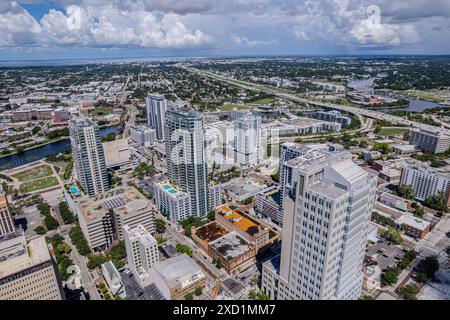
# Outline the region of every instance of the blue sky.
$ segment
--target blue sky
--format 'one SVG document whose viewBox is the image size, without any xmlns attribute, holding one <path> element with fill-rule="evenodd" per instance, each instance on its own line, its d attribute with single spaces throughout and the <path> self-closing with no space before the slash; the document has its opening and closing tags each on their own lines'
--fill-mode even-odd
<svg viewBox="0 0 450 320">
<path fill-rule="evenodd" d="M 55 0 L 49 1 L 31 0 L 15 1 L 2 0 L 0 7 L 0 60 L 38 59 L 60 59 L 171 56 L 260 55 L 274 55 L 393 54 L 450 54 L 450 41 L 446 41 L 450 28 L 450 0 L 410 0 L 406 1 L 392 0 L 371 1 L 367 0 L 117 0 Z"/>
</svg>

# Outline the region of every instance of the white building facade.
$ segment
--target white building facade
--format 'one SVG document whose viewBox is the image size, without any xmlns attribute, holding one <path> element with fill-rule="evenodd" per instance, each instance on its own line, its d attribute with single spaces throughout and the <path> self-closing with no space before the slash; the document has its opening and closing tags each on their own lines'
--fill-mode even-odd
<svg viewBox="0 0 450 320">
<path fill-rule="evenodd" d="M 258 164 L 262 159 L 262 154 L 263 150 L 261 144 L 262 139 L 261 118 L 252 116 L 246 116 L 238 118 L 234 122 L 234 153 L 235 163 L 245 166 L 252 166 Z"/>
<path fill-rule="evenodd" d="M 354 300 L 360 297 L 363 281 L 362 267 L 367 237 L 367 231 L 372 209 L 375 199 L 376 183 L 377 179 L 360 168 L 351 160 L 351 154 L 344 152 L 333 153 L 316 150 L 285 163 L 291 170 L 292 177 L 284 199 L 284 221 L 282 251 L 278 270 L 275 276 L 273 265 L 270 261 L 263 266 L 262 287 L 269 296 L 282 300 L 298 300 L 302 299 L 313 300 Z"/>
</svg>

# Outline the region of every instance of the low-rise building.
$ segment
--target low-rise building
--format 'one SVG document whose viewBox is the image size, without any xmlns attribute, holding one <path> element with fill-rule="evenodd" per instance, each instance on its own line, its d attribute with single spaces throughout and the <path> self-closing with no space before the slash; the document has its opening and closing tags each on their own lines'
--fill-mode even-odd
<svg viewBox="0 0 450 320">
<path fill-rule="evenodd" d="M 109 261 L 101 265 L 102 273 L 103 277 L 105 280 L 113 296 L 119 296 L 123 299 L 126 298 L 126 293 L 124 284 L 122 281 L 120 274 L 115 266 L 112 261 Z"/>
<path fill-rule="evenodd" d="M 279 233 L 273 229 L 265 225 L 249 215 L 238 209 L 232 210 L 228 205 L 224 205 L 216 209 L 215 221 L 231 232 L 235 231 L 237 233 L 247 241 L 255 244 L 256 252 L 268 245 L 272 244 L 279 239 Z"/>
<path fill-rule="evenodd" d="M 398 155 L 410 155 L 416 152 L 416 148 L 414 145 L 406 144 L 408 145 L 400 144 L 394 144 L 396 145 L 392 145 L 393 151 Z"/>
<path fill-rule="evenodd" d="M 405 214 L 396 220 L 397 225 L 399 226 L 404 233 L 412 237 L 422 239 L 430 230 L 430 222 L 416 217 L 410 214 Z"/>
<path fill-rule="evenodd" d="M 206 284 L 206 276 L 201 269 L 192 258 L 185 254 L 182 254 L 169 259 L 155 263 L 151 271 L 151 278 L 158 289 L 166 300 L 182 300 L 187 293 L 191 293 L 198 287 L 204 287 Z"/>
</svg>

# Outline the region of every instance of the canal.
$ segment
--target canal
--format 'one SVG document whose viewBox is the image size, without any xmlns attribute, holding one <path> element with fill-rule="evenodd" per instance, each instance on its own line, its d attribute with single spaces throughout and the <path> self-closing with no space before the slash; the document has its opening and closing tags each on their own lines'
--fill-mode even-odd
<svg viewBox="0 0 450 320">
<path fill-rule="evenodd" d="M 65 139 L 48 144 L 25 151 L 19 154 L 14 154 L 0 158 L 0 170 L 18 167 L 26 164 L 46 158 L 47 156 L 56 155 L 71 149 L 70 141 L 69 139 Z M 119 134 L 121 130 L 121 126 L 112 126 L 110 127 L 101 128 L 100 131 L 101 137 L 104 137 L 110 133 Z"/>
</svg>

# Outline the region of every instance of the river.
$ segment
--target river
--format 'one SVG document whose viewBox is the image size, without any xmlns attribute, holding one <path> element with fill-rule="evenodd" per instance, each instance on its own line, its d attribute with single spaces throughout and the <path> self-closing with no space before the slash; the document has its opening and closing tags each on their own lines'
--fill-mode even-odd
<svg viewBox="0 0 450 320">
<path fill-rule="evenodd" d="M 70 140 L 66 139 L 51 143 L 25 151 L 19 154 L 14 154 L 0 158 L 0 170 L 18 167 L 32 162 L 40 160 L 48 156 L 55 155 L 66 151 L 71 149 Z M 103 137 L 110 133 L 114 133 L 118 134 L 121 130 L 121 126 L 114 126 L 110 127 L 101 128 L 100 131 L 101 137 Z"/>
<path fill-rule="evenodd" d="M 426 109 L 435 107 L 439 107 L 439 104 L 434 102 L 413 98 L 398 96 L 399 99 L 404 99 L 409 101 L 409 105 L 402 107 L 398 107 L 382 108 L 384 107 L 377 108 L 373 108 L 374 111 L 378 111 L 388 113 L 394 111 L 407 111 L 422 112 Z M 382 74 L 377 77 L 373 77 L 365 79 L 357 80 L 353 80 L 348 83 L 348 87 L 352 88 L 358 91 L 369 93 L 373 92 L 374 81 L 382 77 Z"/>
</svg>

